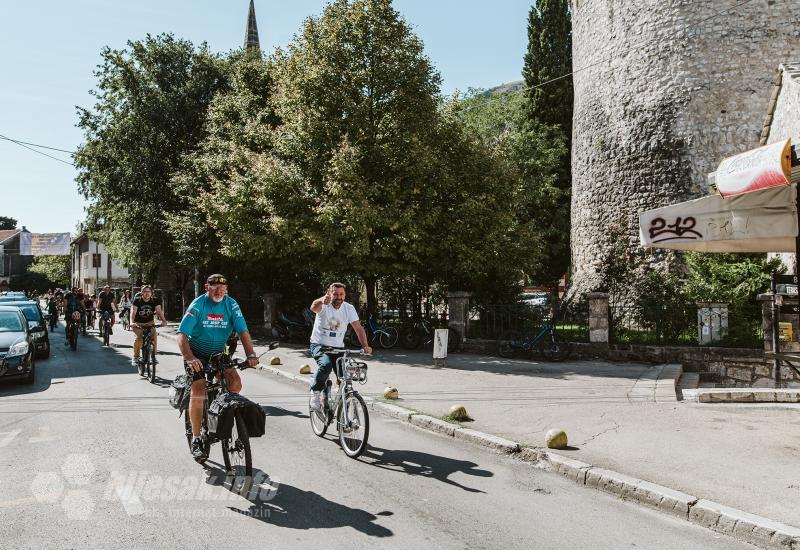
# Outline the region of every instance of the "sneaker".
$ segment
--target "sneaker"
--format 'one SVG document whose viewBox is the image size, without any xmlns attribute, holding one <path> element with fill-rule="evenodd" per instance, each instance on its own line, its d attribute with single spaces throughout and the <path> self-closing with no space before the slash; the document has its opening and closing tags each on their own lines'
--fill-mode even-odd
<svg viewBox="0 0 800 550">
<path fill-rule="evenodd" d="M 193 457 L 197 462 L 202 463 L 208 458 L 207 454 L 205 452 L 204 447 L 200 438 L 194 438 L 192 444 L 191 453 Z"/>
<path fill-rule="evenodd" d="M 137 357 L 133 357 L 131 361 L 131 365 L 134 367 L 138 367 L 139 363 L 139 358 Z"/>
<path fill-rule="evenodd" d="M 310 402 L 310 407 L 312 410 L 319 411 L 321 410 L 321 391 L 313 391 L 312 396 Z"/>
</svg>

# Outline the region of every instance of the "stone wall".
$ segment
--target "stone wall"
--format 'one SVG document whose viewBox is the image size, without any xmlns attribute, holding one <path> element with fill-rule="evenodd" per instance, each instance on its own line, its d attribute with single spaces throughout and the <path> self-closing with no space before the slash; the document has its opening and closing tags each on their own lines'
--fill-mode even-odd
<svg viewBox="0 0 800 550">
<path fill-rule="evenodd" d="M 604 252 L 608 250 L 615 227 L 628 237 L 631 247 L 638 250 L 638 212 L 705 195 L 707 176 L 723 158 L 758 145 L 777 67 L 781 62 L 800 57 L 800 13 L 794 0 L 755 0 L 718 16 L 714 14 L 742 3 L 738 0 L 696 1 L 685 0 L 572 0 L 574 84 L 575 91 L 572 162 L 573 179 L 571 228 L 573 275 L 572 291 L 578 294 L 596 289 Z M 653 253 L 649 261 L 663 261 L 667 253 Z"/>
</svg>

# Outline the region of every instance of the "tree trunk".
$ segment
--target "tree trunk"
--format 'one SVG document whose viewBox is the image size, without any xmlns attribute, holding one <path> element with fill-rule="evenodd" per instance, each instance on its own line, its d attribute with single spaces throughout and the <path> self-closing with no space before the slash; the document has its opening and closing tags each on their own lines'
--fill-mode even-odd
<svg viewBox="0 0 800 550">
<path fill-rule="evenodd" d="M 376 292 L 376 277 L 372 276 L 362 276 L 365 286 L 367 297 L 367 312 L 371 315 L 375 315 L 377 307 Z"/>
</svg>

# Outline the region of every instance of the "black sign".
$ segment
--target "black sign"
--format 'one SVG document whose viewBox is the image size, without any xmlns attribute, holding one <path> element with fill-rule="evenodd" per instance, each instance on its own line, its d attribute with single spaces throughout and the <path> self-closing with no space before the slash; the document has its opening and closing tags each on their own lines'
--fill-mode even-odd
<svg viewBox="0 0 800 550">
<path fill-rule="evenodd" d="M 775 275 L 774 278 L 776 284 L 783 284 L 798 285 L 798 275 Z"/>
</svg>

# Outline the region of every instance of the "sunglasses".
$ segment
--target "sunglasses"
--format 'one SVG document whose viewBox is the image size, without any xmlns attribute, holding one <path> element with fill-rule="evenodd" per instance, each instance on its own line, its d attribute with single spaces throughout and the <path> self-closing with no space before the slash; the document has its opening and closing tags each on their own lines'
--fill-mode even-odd
<svg viewBox="0 0 800 550">
<path fill-rule="evenodd" d="M 217 284 L 222 284 L 227 285 L 228 283 L 227 279 L 225 277 L 221 276 L 218 276 L 214 277 L 210 277 L 207 279 L 207 283 L 212 285 Z"/>
</svg>

